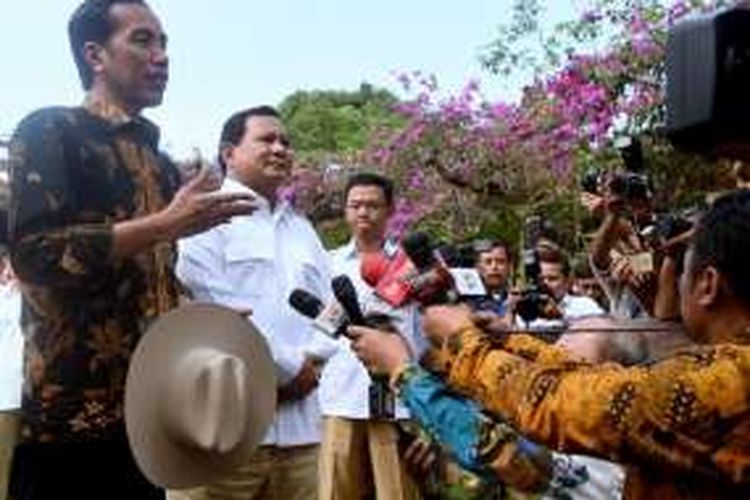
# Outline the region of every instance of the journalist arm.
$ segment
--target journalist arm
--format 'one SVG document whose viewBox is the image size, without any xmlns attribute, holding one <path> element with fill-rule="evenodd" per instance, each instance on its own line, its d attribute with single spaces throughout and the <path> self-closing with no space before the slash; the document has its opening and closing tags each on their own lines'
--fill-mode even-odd
<svg viewBox="0 0 750 500">
<path fill-rule="evenodd" d="M 740 452 L 747 444 L 736 432 L 749 410 L 747 374 L 750 369 L 750 348 L 731 345 L 704 346 L 691 349 L 649 366 L 625 368 L 613 363 L 597 365 L 561 358 L 558 349 L 526 336 L 520 336 L 499 345 L 476 327 L 466 326 L 451 343 L 455 355 L 450 368 L 448 385 L 476 401 L 489 411 L 505 418 L 528 438 L 565 452 L 589 454 L 624 463 L 665 465 L 687 471 L 701 471 L 739 483 L 748 481 L 748 454 Z"/>
</svg>

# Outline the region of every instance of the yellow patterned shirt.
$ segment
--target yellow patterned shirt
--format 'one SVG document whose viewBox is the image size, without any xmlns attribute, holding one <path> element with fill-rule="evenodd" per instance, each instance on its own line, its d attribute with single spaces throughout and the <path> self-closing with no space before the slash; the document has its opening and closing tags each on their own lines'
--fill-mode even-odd
<svg viewBox="0 0 750 500">
<path fill-rule="evenodd" d="M 449 343 L 454 355 L 449 366 L 448 384 L 480 403 L 487 410 L 504 417 L 530 439 L 567 453 L 590 454 L 628 465 L 629 471 L 625 487 L 625 498 L 745 498 L 750 491 L 750 347 L 730 344 L 695 347 L 653 364 L 626 368 L 613 363 L 593 365 L 571 358 L 565 351 L 525 335 L 512 336 L 500 342 L 473 328 L 462 332 L 460 337 Z"/>
</svg>

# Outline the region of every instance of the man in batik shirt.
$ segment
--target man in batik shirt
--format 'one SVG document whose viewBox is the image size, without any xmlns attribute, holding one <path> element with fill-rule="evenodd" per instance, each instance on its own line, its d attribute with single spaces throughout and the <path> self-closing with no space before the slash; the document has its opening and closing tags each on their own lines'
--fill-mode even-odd
<svg viewBox="0 0 750 500">
<path fill-rule="evenodd" d="M 750 191 L 732 193 L 720 199 L 700 221 L 685 258 L 685 271 L 680 281 L 681 311 L 688 334 L 700 345 L 686 348 L 655 363 L 627 368 L 611 363 L 596 365 L 578 360 L 563 350 L 524 335 L 490 336 L 473 324 L 471 314 L 463 308 L 439 307 L 425 311 L 425 330 L 434 342 L 440 343 L 453 354 L 445 367 L 449 386 L 477 402 L 492 415 L 511 424 L 530 439 L 562 451 L 595 455 L 630 466 L 624 493 L 627 498 L 745 498 L 750 488 L 750 303 L 750 267 L 744 263 L 750 250 Z M 353 329 L 360 357 L 390 373 L 395 388 L 408 394 L 419 382 L 408 362 L 408 352 L 402 340 L 373 330 Z"/>
<path fill-rule="evenodd" d="M 34 112 L 20 123 L 11 142 L 10 240 L 13 265 L 21 281 L 23 296 L 22 324 L 26 340 L 25 387 L 22 402 L 22 443 L 15 452 L 11 495 L 18 500 L 56 498 L 158 498 L 164 495 L 141 476 L 132 460 L 124 433 L 123 410 L 124 381 L 131 353 L 149 321 L 177 305 L 177 289 L 172 269 L 175 256 L 172 240 L 208 228 L 232 216 L 252 212 L 251 197 L 211 192 L 217 185 L 205 172 L 180 189 L 176 168 L 158 152 L 159 129 L 140 115 L 142 108 L 159 105 L 167 80 L 166 38 L 159 21 L 146 4 L 136 0 L 87 0 L 74 12 L 69 25 L 71 45 L 87 96 L 83 107 L 49 108 Z"/>
</svg>

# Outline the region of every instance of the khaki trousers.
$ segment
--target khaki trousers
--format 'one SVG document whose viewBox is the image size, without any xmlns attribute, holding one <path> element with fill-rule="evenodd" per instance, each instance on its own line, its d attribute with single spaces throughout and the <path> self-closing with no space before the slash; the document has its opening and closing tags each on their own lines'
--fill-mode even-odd
<svg viewBox="0 0 750 500">
<path fill-rule="evenodd" d="M 225 479 L 215 484 L 190 490 L 172 490 L 167 492 L 167 500 L 314 500 L 317 495 L 317 463 L 319 451 L 319 445 L 287 447 L 264 446 L 258 449 L 247 463 Z"/>
<path fill-rule="evenodd" d="M 20 416 L 18 412 L 12 411 L 2 411 L 0 414 L 0 500 L 6 500 L 7 496 L 13 453 L 19 438 L 20 428 Z"/>
<path fill-rule="evenodd" d="M 380 500 L 415 500 L 420 498 L 419 490 L 405 469 L 399 457 L 398 440 L 398 429 L 395 423 L 345 419 L 336 417 L 324 417 L 323 442 L 321 446 L 319 473 L 319 500 L 355 500 L 373 498 Z"/>
</svg>

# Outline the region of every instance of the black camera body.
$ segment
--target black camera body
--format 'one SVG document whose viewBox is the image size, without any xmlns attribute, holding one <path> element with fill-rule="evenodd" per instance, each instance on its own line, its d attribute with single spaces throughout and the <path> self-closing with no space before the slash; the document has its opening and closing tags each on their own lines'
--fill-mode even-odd
<svg viewBox="0 0 750 500">
<path fill-rule="evenodd" d="M 651 185 L 648 176 L 643 173 L 645 165 L 641 141 L 636 137 L 626 137 L 620 140 L 621 145 L 616 145 L 624 166 L 624 171 L 610 173 L 591 171 L 584 174 L 581 180 L 581 190 L 593 194 L 602 195 L 600 187 L 604 185 L 613 193 L 629 201 L 648 200 L 651 196 Z"/>
<path fill-rule="evenodd" d="M 678 262 L 678 269 L 681 269 L 682 262 L 684 254 L 687 249 L 687 241 L 678 241 L 670 243 L 670 241 L 691 230 L 702 213 L 702 210 L 695 208 L 690 208 L 681 211 L 658 214 L 654 219 L 653 223 L 645 227 L 641 232 L 641 236 L 645 238 L 650 244 L 652 248 L 661 249 L 668 255 L 672 256 Z"/>
<path fill-rule="evenodd" d="M 529 323 L 545 316 L 545 312 L 551 299 L 550 295 L 544 292 L 542 288 L 536 285 L 529 285 L 522 290 L 520 298 L 516 305 L 516 312 L 525 323 Z"/>
<path fill-rule="evenodd" d="M 627 201 L 646 200 L 650 198 L 650 187 L 648 177 L 640 173 L 626 171 L 616 173 L 608 179 L 607 184 L 612 193 L 622 197 Z M 603 175 L 597 172 L 591 172 L 584 174 L 581 180 L 581 189 L 585 192 L 593 194 L 602 195 L 599 187 L 602 183 Z"/>
<path fill-rule="evenodd" d="M 622 172 L 616 174 L 609 182 L 609 187 L 611 192 L 629 201 L 646 200 L 650 199 L 650 191 L 648 178 L 644 175 L 633 172 Z"/>
<path fill-rule="evenodd" d="M 663 241 L 668 241 L 692 229 L 694 222 L 688 217 L 681 213 L 668 213 L 666 214 L 661 214 L 657 216 L 654 224 L 656 236 Z"/>
<path fill-rule="evenodd" d="M 666 128 L 668 136 L 675 146 L 685 150 L 700 152 L 710 152 L 720 146 L 729 146 L 750 142 L 750 99 L 747 94 L 750 84 L 750 10 L 743 8 L 734 8 L 707 15 L 698 16 L 681 21 L 670 30 L 667 48 L 667 90 L 666 94 L 667 112 Z"/>
<path fill-rule="evenodd" d="M 541 266 L 539 254 L 537 247 L 544 229 L 544 222 L 541 216 L 535 215 L 526 218 L 524 225 L 524 247 L 521 253 L 521 260 L 526 284 L 520 292 L 520 297 L 515 307 L 515 311 L 525 323 L 529 323 L 537 319 L 546 317 L 549 304 L 553 299 L 544 286 L 541 277 Z"/>
</svg>

